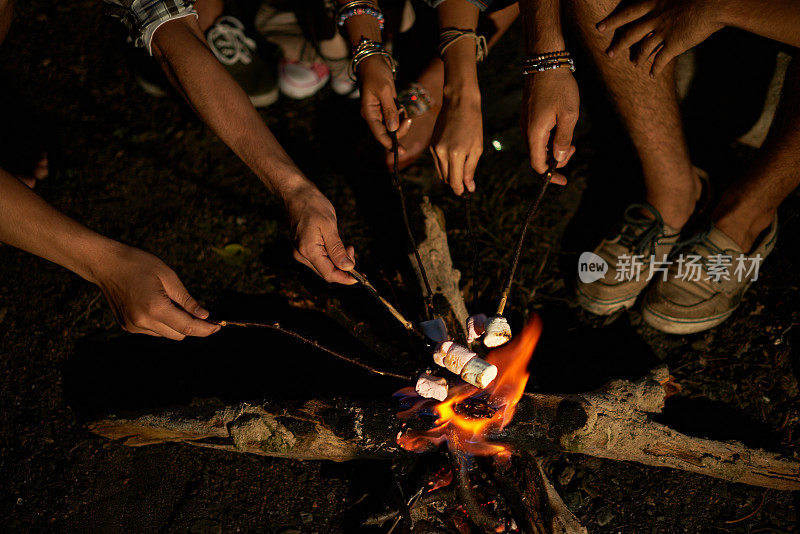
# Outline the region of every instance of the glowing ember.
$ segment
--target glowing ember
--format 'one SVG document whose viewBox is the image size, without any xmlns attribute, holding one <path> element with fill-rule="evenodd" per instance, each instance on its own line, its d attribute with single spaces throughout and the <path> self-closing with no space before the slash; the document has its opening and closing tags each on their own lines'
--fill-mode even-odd
<svg viewBox="0 0 800 534">
<path fill-rule="evenodd" d="M 451 388 L 449 395 L 443 402 L 437 403 L 429 399 L 417 399 L 411 408 L 397 415 L 402 419 L 409 419 L 429 410 L 437 416 L 434 427 L 426 431 L 408 430 L 397 437 L 398 444 L 407 450 L 421 452 L 446 442 L 451 450 L 460 450 L 475 455 L 494 455 L 508 452 L 508 446 L 501 444 L 487 441 L 489 433 L 502 429 L 511 422 L 517 405 L 522 396 L 529 376 L 527 367 L 542 330 L 542 320 L 535 314 L 520 334 L 512 342 L 492 351 L 485 360 L 498 368 L 497 378 L 484 391 L 465 384 Z M 416 395 L 410 387 L 396 393 L 402 396 Z"/>
</svg>

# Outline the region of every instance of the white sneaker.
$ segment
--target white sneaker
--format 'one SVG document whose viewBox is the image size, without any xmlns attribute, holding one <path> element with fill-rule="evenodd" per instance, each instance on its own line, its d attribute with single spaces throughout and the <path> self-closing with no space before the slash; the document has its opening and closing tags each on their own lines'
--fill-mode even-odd
<svg viewBox="0 0 800 534">
<path fill-rule="evenodd" d="M 331 77 L 331 87 L 335 93 L 341 96 L 345 96 L 352 99 L 356 99 L 360 97 L 360 90 L 356 81 L 355 83 L 346 73 Z"/>
<path fill-rule="evenodd" d="M 320 63 L 316 63 L 312 65 L 307 65 L 300 62 L 283 59 L 279 65 L 279 77 L 278 84 L 282 93 L 291 98 L 296 99 L 304 99 L 313 95 L 321 89 L 328 81 L 330 77 L 330 69 L 325 65 Z"/>
</svg>

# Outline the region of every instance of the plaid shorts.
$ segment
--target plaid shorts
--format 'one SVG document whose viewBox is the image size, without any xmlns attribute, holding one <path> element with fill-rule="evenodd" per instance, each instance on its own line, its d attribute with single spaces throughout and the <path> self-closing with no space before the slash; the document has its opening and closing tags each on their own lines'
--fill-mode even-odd
<svg viewBox="0 0 800 534">
<path fill-rule="evenodd" d="M 108 6 L 108 10 L 110 15 L 121 20 L 130 33 L 130 37 L 135 46 L 144 47 L 152 54 L 151 43 L 155 31 L 163 24 L 168 21 L 188 16 L 198 16 L 193 6 L 195 0 L 103 0 Z"/>
</svg>

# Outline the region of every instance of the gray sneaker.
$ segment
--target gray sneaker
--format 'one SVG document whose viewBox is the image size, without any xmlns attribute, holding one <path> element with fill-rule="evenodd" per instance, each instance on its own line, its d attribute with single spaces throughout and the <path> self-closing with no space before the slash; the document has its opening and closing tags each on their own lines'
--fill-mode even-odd
<svg viewBox="0 0 800 534">
<path fill-rule="evenodd" d="M 577 283 L 577 296 L 579 304 L 586 310 L 597 315 L 609 315 L 620 309 L 633 306 L 639 294 L 645 289 L 649 281 L 650 267 L 652 260 L 665 261 L 679 237 L 679 231 L 665 224 L 659 212 L 649 203 L 629 205 L 625 210 L 622 228 L 613 238 L 604 240 L 592 251 L 609 265 L 602 278 L 589 282 L 584 282 L 579 279 Z"/>
<path fill-rule="evenodd" d="M 277 81 L 277 64 L 279 57 L 276 46 L 266 43 L 262 45 L 265 49 L 260 51 L 256 41 L 246 34 L 244 23 L 229 14 L 218 18 L 206 33 L 207 42 L 212 52 L 245 91 L 255 107 L 267 107 L 278 99 L 279 93 Z"/>
<path fill-rule="evenodd" d="M 715 327 L 727 319 L 738 306 L 750 284 L 758 278 L 761 261 L 774 249 L 778 227 L 777 216 L 750 254 L 745 254 L 733 240 L 714 226 L 691 239 L 673 260 L 665 280 L 659 278 L 645 297 L 642 308 L 643 319 L 651 326 L 666 333 L 681 334 L 695 333 Z"/>
</svg>

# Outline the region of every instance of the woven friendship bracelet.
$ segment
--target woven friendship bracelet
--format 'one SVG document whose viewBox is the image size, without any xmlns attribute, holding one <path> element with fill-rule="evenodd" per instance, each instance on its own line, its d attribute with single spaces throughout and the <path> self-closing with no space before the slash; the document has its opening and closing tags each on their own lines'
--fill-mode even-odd
<svg viewBox="0 0 800 534">
<path fill-rule="evenodd" d="M 485 36 L 476 34 L 474 30 L 450 29 L 445 29 L 440 32 L 439 49 L 439 56 L 443 58 L 445 51 L 456 42 L 463 38 L 470 38 L 474 40 L 476 48 L 476 61 L 480 62 L 485 58 L 488 53 L 488 48 Z"/>
<path fill-rule="evenodd" d="M 348 74 L 352 81 L 357 81 L 357 73 L 360 63 L 369 57 L 375 55 L 381 55 L 386 61 L 392 72 L 393 77 L 396 77 L 397 63 L 390 53 L 387 51 L 382 43 L 364 38 L 362 38 L 354 52 L 348 68 Z"/>
<path fill-rule="evenodd" d="M 523 63 L 522 75 L 526 75 L 561 68 L 569 68 L 571 72 L 575 72 L 574 62 L 569 53 L 565 51 L 558 51 L 539 55 L 526 59 Z"/>
<path fill-rule="evenodd" d="M 342 5 L 337 9 L 334 18 L 336 20 L 337 26 L 341 28 L 350 17 L 361 15 L 368 15 L 374 17 L 378 22 L 380 30 L 383 31 L 385 19 L 383 14 L 379 8 L 370 2 L 362 0 L 355 0 Z"/>
</svg>

